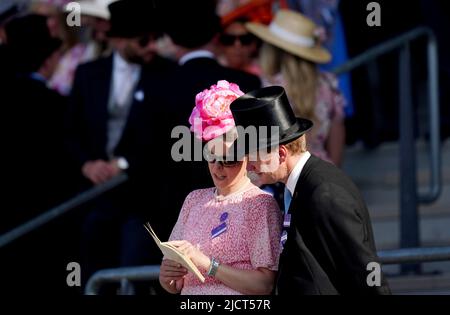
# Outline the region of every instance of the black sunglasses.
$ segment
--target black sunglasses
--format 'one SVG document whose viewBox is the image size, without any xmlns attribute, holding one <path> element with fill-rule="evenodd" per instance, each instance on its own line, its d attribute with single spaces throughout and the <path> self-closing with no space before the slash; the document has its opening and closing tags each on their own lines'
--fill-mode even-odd
<svg viewBox="0 0 450 315">
<path fill-rule="evenodd" d="M 235 41 L 238 40 L 240 41 L 241 45 L 246 46 L 246 45 L 250 45 L 253 41 L 254 40 L 254 36 L 252 34 L 248 33 L 247 34 L 241 35 L 222 34 L 220 37 L 220 41 L 223 45 L 228 46 L 234 45 Z"/>
<path fill-rule="evenodd" d="M 149 42 L 153 40 L 157 40 L 162 37 L 162 33 L 156 32 L 157 33 L 143 35 L 137 38 L 139 46 L 143 48 L 147 46 Z"/>
<path fill-rule="evenodd" d="M 221 167 L 229 168 L 234 167 L 241 163 L 243 161 L 220 161 L 212 160 L 214 161 L 209 161 L 210 164 L 218 163 Z"/>
<path fill-rule="evenodd" d="M 234 160 L 226 160 L 225 156 L 220 158 L 212 157 L 207 161 L 211 164 L 218 163 L 220 166 L 228 168 L 237 166 L 238 164 L 242 163 L 242 161 Z"/>
</svg>

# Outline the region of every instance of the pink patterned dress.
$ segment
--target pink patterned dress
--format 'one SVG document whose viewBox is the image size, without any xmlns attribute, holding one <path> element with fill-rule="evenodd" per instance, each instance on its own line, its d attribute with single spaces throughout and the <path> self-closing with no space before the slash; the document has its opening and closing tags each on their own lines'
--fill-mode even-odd
<svg viewBox="0 0 450 315">
<path fill-rule="evenodd" d="M 281 218 L 281 213 L 273 197 L 252 184 L 242 191 L 231 194 L 225 197 L 215 196 L 215 188 L 196 190 L 190 193 L 185 200 L 177 222 L 170 236 L 170 240 L 186 240 L 197 246 L 207 256 L 217 258 L 220 263 L 239 269 L 251 270 L 262 267 L 277 271 L 280 252 Z M 201 270 L 206 279 L 203 284 L 193 274 L 188 273 L 184 280 L 184 286 L 180 294 L 191 295 L 229 295 L 242 294 L 223 284 L 215 278 L 206 275 L 207 270 Z"/>
<path fill-rule="evenodd" d="M 320 123 L 316 128 L 315 132 L 312 137 L 308 138 L 308 149 L 313 153 L 320 158 L 330 162 L 331 161 L 325 146 L 330 132 L 331 122 L 336 119 L 343 121 L 344 117 L 344 113 L 345 99 L 339 89 L 337 77 L 334 74 L 326 72 L 321 72 L 319 78 L 319 82 L 316 97 L 316 108 L 315 112 L 317 119 Z"/>
</svg>

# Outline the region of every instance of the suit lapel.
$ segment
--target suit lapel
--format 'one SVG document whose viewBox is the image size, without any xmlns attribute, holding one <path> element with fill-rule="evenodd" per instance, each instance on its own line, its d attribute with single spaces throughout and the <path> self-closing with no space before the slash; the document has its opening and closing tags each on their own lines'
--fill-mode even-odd
<svg viewBox="0 0 450 315">
<path fill-rule="evenodd" d="M 97 127 L 99 130 L 98 134 L 102 137 L 101 141 L 106 148 L 107 136 L 108 106 L 109 102 L 112 78 L 113 59 L 111 55 L 109 58 L 103 59 L 104 63 L 100 64 L 95 74 L 95 77 L 90 80 L 91 88 L 91 92 L 89 96 L 93 101 L 88 103 L 93 107 L 87 110 L 95 111 L 95 119 L 98 124 Z"/>
<path fill-rule="evenodd" d="M 99 87 L 97 95 L 97 100 L 98 104 L 101 104 L 102 111 L 103 115 L 108 116 L 108 106 L 110 99 L 110 95 L 112 82 L 113 70 L 113 59 L 111 55 L 105 62 L 104 68 L 99 70 L 98 77 Z"/>
</svg>

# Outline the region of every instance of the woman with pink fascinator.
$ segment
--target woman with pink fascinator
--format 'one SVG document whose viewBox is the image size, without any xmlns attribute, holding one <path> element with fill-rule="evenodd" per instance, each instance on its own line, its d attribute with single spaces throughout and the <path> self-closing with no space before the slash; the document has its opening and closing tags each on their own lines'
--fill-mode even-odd
<svg viewBox="0 0 450 315">
<path fill-rule="evenodd" d="M 240 160 L 232 159 L 228 151 L 236 135 L 234 122 L 230 109 L 230 103 L 243 94 L 236 84 L 223 80 L 196 95 L 196 104 L 189 119 L 191 129 L 197 137 L 207 143 L 208 153 L 208 165 L 215 187 L 193 191 L 186 198 L 170 237 L 169 242 L 189 257 L 205 277 L 204 283 L 175 261 L 163 259 L 161 266 L 159 280 L 164 289 L 171 293 L 178 293 L 191 295 L 246 294 L 262 295 L 271 293 L 274 285 L 280 252 L 281 214 L 276 202 L 273 197 L 251 183 L 246 172 L 247 158 Z"/>
</svg>

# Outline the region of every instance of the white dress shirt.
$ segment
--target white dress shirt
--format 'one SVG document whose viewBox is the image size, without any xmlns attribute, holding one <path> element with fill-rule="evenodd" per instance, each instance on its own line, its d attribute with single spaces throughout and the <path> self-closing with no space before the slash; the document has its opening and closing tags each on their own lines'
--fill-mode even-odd
<svg viewBox="0 0 450 315">
<path fill-rule="evenodd" d="M 184 55 L 179 59 L 178 63 L 179 65 L 183 65 L 187 62 L 192 59 L 201 58 L 206 58 L 215 59 L 215 55 L 210 51 L 206 50 L 195 50 Z"/>
<path fill-rule="evenodd" d="M 107 141 L 106 152 L 110 158 L 114 158 L 113 153 L 117 145 L 120 140 L 127 121 L 128 114 L 133 100 L 133 92 L 140 78 L 141 72 L 141 66 L 137 64 L 131 63 L 122 58 L 119 53 L 115 52 L 113 56 L 113 64 L 111 88 L 110 93 L 110 97 L 108 105 L 109 113 L 109 118 L 107 124 Z"/>
<path fill-rule="evenodd" d="M 299 160 L 289 175 L 286 185 L 286 187 L 289 191 L 291 194 L 291 196 L 293 196 L 296 185 L 299 178 L 302 170 L 304 166 L 310 157 L 312 155 L 307 151 L 306 151 Z"/>
<path fill-rule="evenodd" d="M 120 54 L 116 52 L 113 56 L 113 90 L 112 92 L 114 105 L 121 106 L 125 106 L 129 101 L 132 94 L 133 90 L 137 83 L 140 77 L 141 69 L 140 65 L 128 62 L 120 56 Z"/>
</svg>

